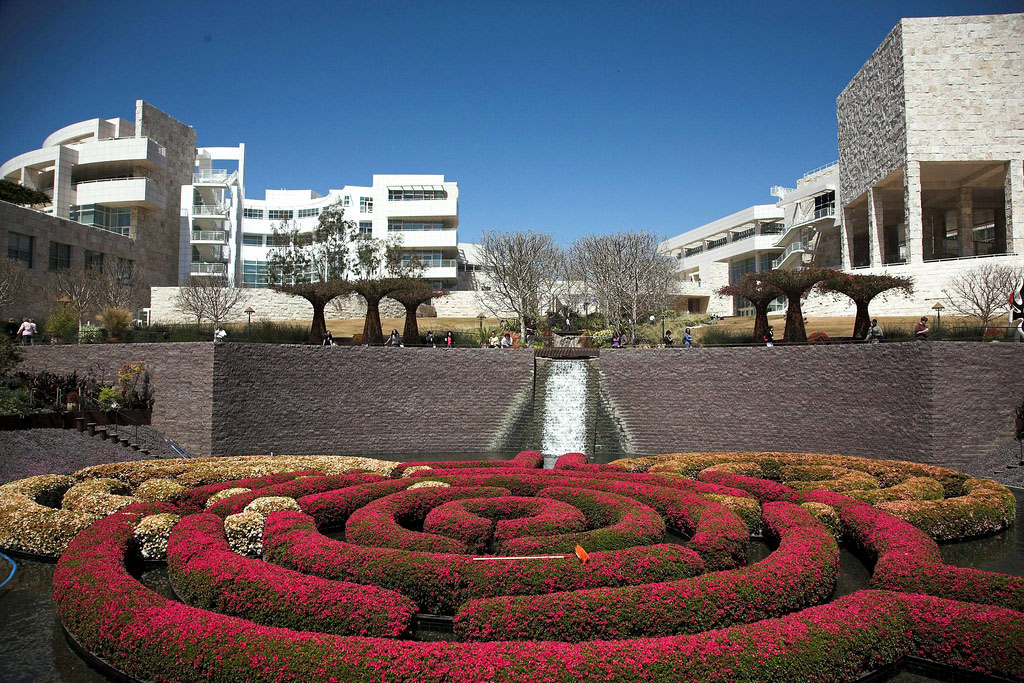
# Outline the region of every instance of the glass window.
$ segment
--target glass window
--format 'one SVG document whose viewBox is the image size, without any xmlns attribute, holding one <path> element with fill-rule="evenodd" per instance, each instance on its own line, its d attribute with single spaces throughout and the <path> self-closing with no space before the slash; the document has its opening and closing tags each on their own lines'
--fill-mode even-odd
<svg viewBox="0 0 1024 683">
<path fill-rule="evenodd" d="M 99 204 L 91 204 L 87 205 L 71 205 L 69 219 L 110 232 L 124 236 L 128 236 L 130 231 L 131 217 L 131 209 L 127 207 L 109 207 Z"/>
<path fill-rule="evenodd" d="M 361 196 L 360 199 L 360 209 L 359 209 L 361 213 L 373 213 L 373 198 L 369 197 Z"/>
<path fill-rule="evenodd" d="M 115 276 L 119 284 L 126 285 L 131 284 L 133 275 L 134 263 L 131 259 L 128 259 L 117 257 L 116 264 Z"/>
<path fill-rule="evenodd" d="M 264 213 L 263 209 L 251 208 L 243 208 L 243 218 L 256 219 L 264 219 Z"/>
<path fill-rule="evenodd" d="M 443 252 L 440 250 L 414 250 L 403 252 L 403 261 L 411 261 L 414 257 L 418 257 L 421 263 L 427 267 L 442 267 L 444 260 Z"/>
<path fill-rule="evenodd" d="M 815 211 L 814 218 L 820 218 L 834 215 L 835 211 L 835 191 L 830 191 L 814 197 Z"/>
<path fill-rule="evenodd" d="M 243 233 L 243 246 L 251 246 L 262 247 L 264 243 L 264 238 L 262 234 Z"/>
<path fill-rule="evenodd" d="M 446 190 L 424 189 L 397 189 L 389 188 L 389 201 L 439 200 L 448 198 Z"/>
<path fill-rule="evenodd" d="M 445 226 L 443 222 L 427 222 L 409 221 L 393 220 L 388 223 L 388 231 L 429 231 L 444 230 Z"/>
<path fill-rule="evenodd" d="M 71 262 L 71 246 L 69 245 L 51 241 L 49 244 L 49 270 L 53 271 L 57 270 L 70 268 Z"/>
<path fill-rule="evenodd" d="M 761 230 L 760 234 L 764 235 L 781 234 L 786 230 L 784 224 L 780 222 L 769 222 L 765 223 L 761 223 Z"/>
<path fill-rule="evenodd" d="M 368 221 L 359 221 L 358 236 L 363 239 L 367 239 L 372 238 L 372 222 Z"/>
<path fill-rule="evenodd" d="M 730 264 L 730 284 L 737 284 L 744 274 L 756 271 L 756 260 L 753 256 L 748 258 L 736 260 Z"/>
<path fill-rule="evenodd" d="M 267 288 L 269 284 L 268 271 L 268 262 L 257 260 L 243 260 L 243 286 L 253 288 Z"/>
<path fill-rule="evenodd" d="M 297 218 L 302 218 L 318 216 L 320 209 L 318 208 L 311 208 L 307 209 L 302 209 L 298 210 Z"/>
<path fill-rule="evenodd" d="M 268 218 L 271 220 L 291 220 L 294 215 L 294 210 L 272 209 L 268 209 Z"/>
<path fill-rule="evenodd" d="M 87 269 L 102 269 L 103 265 L 103 259 L 104 255 L 103 253 L 90 250 L 84 250 L 84 267 Z"/>
<path fill-rule="evenodd" d="M 774 260 L 778 258 L 780 253 L 765 253 L 760 255 L 760 264 L 759 271 L 772 270 L 773 268 Z"/>
<path fill-rule="evenodd" d="M 8 232 L 8 258 L 22 262 L 28 268 L 32 268 L 33 264 L 33 249 L 34 237 L 14 232 Z"/>
<path fill-rule="evenodd" d="M 343 197 L 343 202 L 342 206 L 346 208 L 350 206 L 350 202 L 351 198 L 348 194 Z"/>
</svg>

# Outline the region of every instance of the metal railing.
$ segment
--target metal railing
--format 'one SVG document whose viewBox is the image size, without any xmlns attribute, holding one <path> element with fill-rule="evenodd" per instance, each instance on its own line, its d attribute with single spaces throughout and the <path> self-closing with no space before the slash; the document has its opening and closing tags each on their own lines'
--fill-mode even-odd
<svg viewBox="0 0 1024 683">
<path fill-rule="evenodd" d="M 191 263 L 190 274 L 193 275 L 226 275 L 227 271 L 227 265 L 223 263 Z"/>
<path fill-rule="evenodd" d="M 227 232 L 225 231 L 192 231 L 191 236 L 191 242 L 200 242 L 209 241 L 224 242 L 226 238 Z"/>
<path fill-rule="evenodd" d="M 427 268 L 440 268 L 457 267 L 457 259 L 441 259 L 439 260 L 435 260 L 423 261 L 422 264 Z"/>
<path fill-rule="evenodd" d="M 145 179 L 149 179 L 145 176 L 126 175 L 124 176 L 120 176 L 82 181 L 77 182 L 72 185 L 76 188 L 81 185 L 122 180 Z"/>
<path fill-rule="evenodd" d="M 223 205 L 193 205 L 192 210 L 193 216 L 226 216 L 229 210 L 227 206 Z"/>
<path fill-rule="evenodd" d="M 205 169 L 193 174 L 193 183 L 210 182 L 225 182 L 232 174 L 225 169 Z"/>
<path fill-rule="evenodd" d="M 789 245 L 779 257 L 773 261 L 772 268 L 775 269 L 779 268 L 786 259 L 793 253 L 799 251 L 804 252 L 808 251 L 808 245 L 802 241 L 798 241 Z"/>
<path fill-rule="evenodd" d="M 802 177 L 806 178 L 827 169 L 830 169 L 838 165 L 839 161 L 835 160 L 811 170 L 804 173 Z"/>
</svg>

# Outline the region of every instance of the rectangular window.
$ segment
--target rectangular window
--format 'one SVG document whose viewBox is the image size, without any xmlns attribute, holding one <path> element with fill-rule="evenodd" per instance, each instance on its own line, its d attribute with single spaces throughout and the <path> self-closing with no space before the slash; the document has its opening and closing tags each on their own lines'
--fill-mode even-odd
<svg viewBox="0 0 1024 683">
<path fill-rule="evenodd" d="M 760 255 L 760 266 L 758 270 L 763 271 L 773 269 L 774 260 L 778 258 L 779 253 L 764 253 Z"/>
<path fill-rule="evenodd" d="M 268 272 L 268 262 L 257 260 L 243 260 L 243 286 L 251 288 L 267 288 L 269 283 Z"/>
<path fill-rule="evenodd" d="M 350 206 L 350 202 L 351 198 L 348 194 L 343 197 L 343 202 L 342 206 L 346 208 Z"/>
<path fill-rule="evenodd" d="M 752 227 L 738 232 L 732 233 L 732 242 L 738 241 L 749 238 L 753 236 L 756 228 Z"/>
<path fill-rule="evenodd" d="M 751 257 L 743 259 L 735 260 L 730 265 L 730 284 L 737 284 L 744 274 L 756 271 L 757 266 L 755 257 Z"/>
<path fill-rule="evenodd" d="M 394 188 L 389 188 L 389 201 L 407 201 L 430 200 L 441 200 L 447 198 L 447 192 L 444 190 L 418 188 L 414 189 Z"/>
<path fill-rule="evenodd" d="M 299 209 L 297 216 L 299 218 L 304 218 L 309 217 L 318 216 L 320 209 L 318 208 L 310 208 L 308 209 Z"/>
<path fill-rule="evenodd" d="M 273 220 L 291 220 L 294 214 L 294 210 L 272 209 L 268 209 L 268 219 Z"/>
<path fill-rule="evenodd" d="M 372 222 L 368 221 L 359 221 L 358 235 L 360 239 L 368 239 L 372 238 Z"/>
<path fill-rule="evenodd" d="M 19 261 L 29 268 L 33 268 L 33 249 L 34 237 L 14 232 L 8 232 L 8 258 Z"/>
<path fill-rule="evenodd" d="M 263 209 L 251 208 L 243 208 L 243 218 L 256 219 L 264 219 L 264 213 Z"/>
<path fill-rule="evenodd" d="M 713 240 L 709 240 L 706 245 L 706 249 L 710 250 L 724 245 L 727 243 L 728 239 L 727 237 L 723 237 L 718 239 Z"/>
<path fill-rule="evenodd" d="M 131 220 L 131 209 L 127 207 L 109 207 L 99 204 L 91 204 L 87 205 L 71 205 L 69 219 L 110 232 L 124 236 L 129 236 Z"/>
<path fill-rule="evenodd" d="M 815 209 L 814 216 L 816 219 L 835 215 L 835 191 L 830 191 L 814 197 Z"/>
<path fill-rule="evenodd" d="M 360 199 L 360 209 L 359 209 L 361 213 L 373 213 L 373 198 L 369 197 L 361 196 Z"/>
<path fill-rule="evenodd" d="M 262 247 L 264 243 L 264 236 L 260 234 L 243 233 L 243 246 L 249 246 Z"/>
<path fill-rule="evenodd" d="M 90 250 L 84 250 L 84 267 L 87 269 L 95 269 L 102 270 L 103 266 L 103 259 L 104 255 L 103 253 Z"/>
<path fill-rule="evenodd" d="M 765 235 L 782 234 L 785 230 L 784 224 L 779 222 L 768 222 L 766 223 L 761 223 L 761 229 L 760 234 Z"/>
<path fill-rule="evenodd" d="M 53 271 L 70 268 L 71 262 L 71 246 L 69 245 L 51 241 L 49 244 L 49 270 Z"/>
<path fill-rule="evenodd" d="M 446 264 L 442 250 L 416 250 L 412 251 L 407 251 L 403 252 L 403 261 L 411 261 L 414 257 L 418 257 L 421 263 L 426 267 L 442 267 Z"/>
<path fill-rule="evenodd" d="M 388 231 L 437 231 L 446 229 L 443 222 L 429 222 L 409 221 L 393 220 L 388 223 Z"/>
</svg>

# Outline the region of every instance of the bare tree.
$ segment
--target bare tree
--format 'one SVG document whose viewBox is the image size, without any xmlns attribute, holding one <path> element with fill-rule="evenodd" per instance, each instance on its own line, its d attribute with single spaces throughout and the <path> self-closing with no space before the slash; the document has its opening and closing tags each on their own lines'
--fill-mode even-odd
<svg viewBox="0 0 1024 683">
<path fill-rule="evenodd" d="M 149 293 L 149 287 L 145 281 L 134 268 L 132 261 L 117 259 L 104 268 L 100 282 L 100 290 L 97 297 L 99 307 L 104 308 L 108 307 L 133 312 L 145 302 Z"/>
<path fill-rule="evenodd" d="M 551 292 L 557 277 L 562 256 L 561 250 L 549 234 L 529 230 L 513 232 L 484 231 L 480 246 L 480 255 L 483 268 L 489 281 L 490 290 L 482 293 L 483 304 L 494 314 L 499 315 L 501 311 L 512 310 L 519 318 L 521 336 L 525 338 L 528 319 L 538 314 L 541 296 Z"/>
<path fill-rule="evenodd" d="M 1009 307 L 1009 297 L 1024 273 L 1024 268 L 1003 265 L 985 264 L 972 269 L 963 271 L 952 278 L 943 293 L 948 298 L 950 307 L 957 313 L 978 319 L 986 330 L 992 320 L 1007 312 Z"/>
<path fill-rule="evenodd" d="M 217 326 L 226 320 L 232 311 L 249 298 L 246 289 L 229 286 L 226 277 L 190 277 L 179 289 L 174 308 L 185 314 L 196 318 L 197 329 L 205 318 Z"/>
<path fill-rule="evenodd" d="M 635 339 L 638 326 L 649 314 L 665 310 L 671 285 L 679 278 L 673 258 L 659 252 L 660 239 L 653 233 L 641 230 L 585 237 L 577 241 L 570 252 L 577 263 L 574 271 L 592 290 L 609 321 L 618 321 L 625 326 L 630 337 Z"/>
<path fill-rule="evenodd" d="M 4 257 L 0 261 L 0 309 L 5 308 L 15 302 L 24 298 L 28 283 L 28 271 L 22 263 L 16 260 Z"/>
<path fill-rule="evenodd" d="M 53 281 L 55 298 L 59 300 L 66 300 L 66 305 L 78 313 L 80 327 L 81 320 L 96 311 L 99 307 L 101 295 L 106 290 L 106 279 L 101 269 L 97 268 L 64 268 L 56 271 Z"/>
</svg>

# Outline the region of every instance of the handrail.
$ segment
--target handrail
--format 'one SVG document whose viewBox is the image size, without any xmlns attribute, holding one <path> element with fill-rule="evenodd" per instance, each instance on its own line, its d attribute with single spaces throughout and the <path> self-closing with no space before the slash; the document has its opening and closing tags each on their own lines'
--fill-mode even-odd
<svg viewBox="0 0 1024 683">
<path fill-rule="evenodd" d="M 215 275 L 226 275 L 227 271 L 227 267 L 225 263 L 191 263 L 190 269 L 190 273 L 194 275 L 214 274 Z"/>
<path fill-rule="evenodd" d="M 193 215 L 215 215 L 222 216 L 227 215 L 229 208 L 224 205 L 193 205 L 192 210 Z"/>
<path fill-rule="evenodd" d="M 788 257 L 788 256 L 797 251 L 807 251 L 808 249 L 806 244 L 802 241 L 796 241 L 789 245 L 783 253 L 778 258 L 773 261 L 773 269 L 778 269 Z"/>
<path fill-rule="evenodd" d="M 227 232 L 222 230 L 220 231 L 192 231 L 191 236 L 191 241 L 212 241 L 223 242 L 226 238 Z"/>
<path fill-rule="evenodd" d="M 811 170 L 804 173 L 802 177 L 805 178 L 812 175 L 824 170 L 829 169 L 838 165 L 840 161 L 836 160 Z"/>
<path fill-rule="evenodd" d="M 103 182 L 108 182 L 122 180 L 126 180 L 143 179 L 148 180 L 148 176 L 136 176 L 123 176 L 90 180 L 76 182 L 72 185 L 77 188 L 79 185 Z"/>
</svg>

